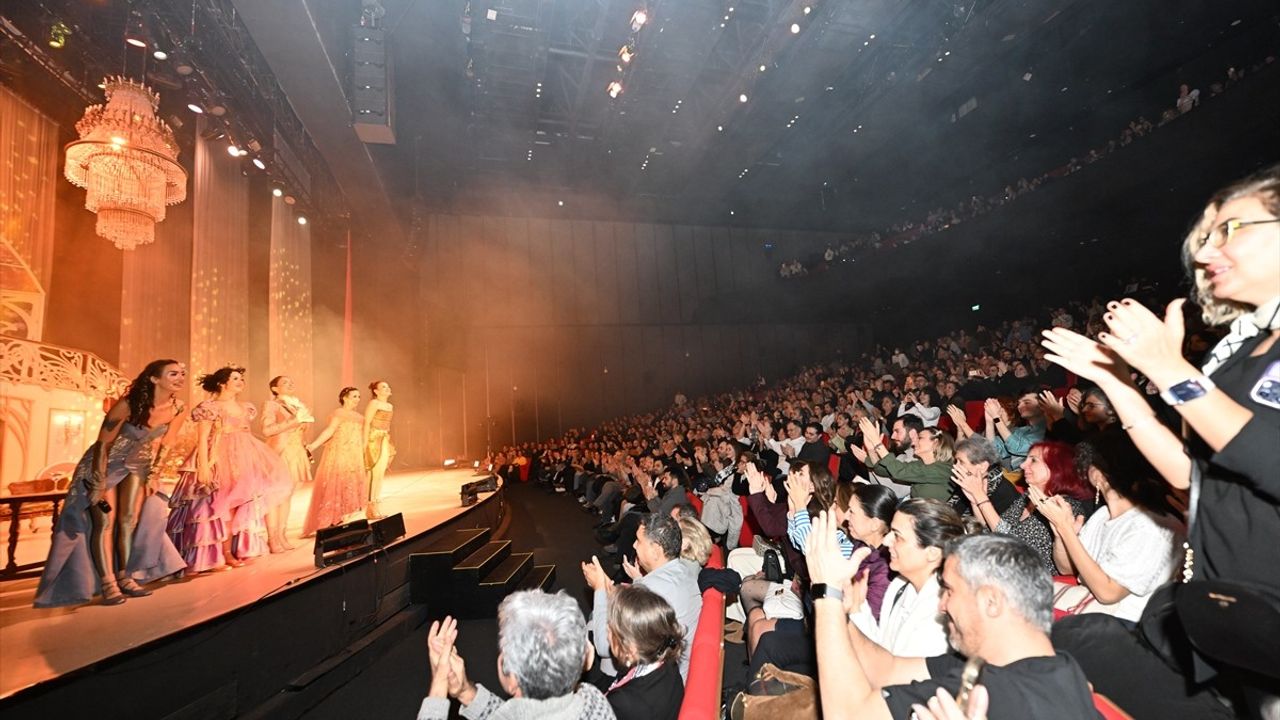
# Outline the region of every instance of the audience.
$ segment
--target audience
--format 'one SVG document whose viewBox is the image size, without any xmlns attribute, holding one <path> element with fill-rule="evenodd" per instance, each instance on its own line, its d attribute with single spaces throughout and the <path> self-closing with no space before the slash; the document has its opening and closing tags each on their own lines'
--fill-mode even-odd
<svg viewBox="0 0 1280 720">
<path fill-rule="evenodd" d="M 605 695 L 619 720 L 676 720 L 685 691 L 678 665 L 686 647 L 682 628 L 671 605 L 655 593 L 642 585 L 628 585 L 617 588 L 610 598 L 607 629 L 611 655 L 620 668 L 625 670 L 612 684 Z"/>
<path fill-rule="evenodd" d="M 488 689 L 468 680 L 464 661 L 456 651 L 457 623 L 452 617 L 432 624 L 427 637 L 432 673 L 430 689 L 418 712 L 418 720 L 443 720 L 449 716 L 449 697 L 459 701 L 465 717 L 475 720 L 494 718 L 537 718 L 549 720 L 605 720 L 616 716 L 601 691 L 580 679 L 593 660 L 583 615 L 577 603 L 563 592 L 553 595 L 537 590 L 515 592 L 504 599 L 498 609 L 498 675 L 502 690 L 510 697 L 505 702 Z"/>
</svg>

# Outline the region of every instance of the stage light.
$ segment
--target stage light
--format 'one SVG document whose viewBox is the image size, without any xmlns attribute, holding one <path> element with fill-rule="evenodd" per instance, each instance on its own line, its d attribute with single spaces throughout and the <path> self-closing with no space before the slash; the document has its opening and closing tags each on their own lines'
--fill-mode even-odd
<svg viewBox="0 0 1280 720">
<path fill-rule="evenodd" d="M 181 76 L 188 76 L 194 73 L 195 69 L 191 62 L 185 58 L 181 53 L 175 60 L 173 64 L 174 71 Z"/>
<path fill-rule="evenodd" d="M 812 8 L 809 6 L 804 6 L 803 11 L 804 15 L 809 15 L 811 12 Z"/>
<path fill-rule="evenodd" d="M 147 47 L 147 43 L 146 32 L 141 15 L 133 13 L 130 18 L 127 24 L 125 34 L 125 42 L 133 47 L 142 48 Z"/>
<path fill-rule="evenodd" d="M 443 467 L 448 468 L 454 467 L 456 464 L 456 459 L 448 458 L 443 461 Z"/>
<path fill-rule="evenodd" d="M 284 202 L 288 205 L 293 206 L 296 202 L 296 198 L 291 195 L 284 195 Z"/>
<path fill-rule="evenodd" d="M 980 310 L 980 304 L 975 304 L 971 306 L 971 311 L 975 311 L 975 312 Z"/>
<path fill-rule="evenodd" d="M 156 49 L 153 53 L 153 58 L 159 61 L 163 61 L 168 59 L 168 54 L 164 51 L 160 49 Z"/>
<path fill-rule="evenodd" d="M 759 66 L 759 70 L 760 72 L 764 72 L 767 70 L 767 66 L 763 64 Z"/>
<path fill-rule="evenodd" d="M 629 64 L 634 55 L 634 51 L 630 45 L 625 45 L 620 48 L 618 56 L 623 64 Z"/>
<path fill-rule="evenodd" d="M 198 103 L 192 102 L 187 104 L 188 109 L 192 112 L 198 114 L 203 114 L 204 110 Z"/>
<path fill-rule="evenodd" d="M 723 127 L 722 125 L 718 125 L 717 127 L 717 131 L 719 132 L 723 132 Z"/>
<path fill-rule="evenodd" d="M 221 117 L 225 115 L 227 111 L 227 109 L 221 100 L 216 98 L 211 100 L 208 109 L 209 114 L 217 117 Z"/>
<path fill-rule="evenodd" d="M 876 36 L 873 32 L 869 37 L 870 40 L 874 40 L 876 37 Z"/>
<path fill-rule="evenodd" d="M 284 194 L 282 189 L 279 187 L 274 187 L 271 192 L 273 196 L 278 198 L 283 197 Z"/>
<path fill-rule="evenodd" d="M 739 99 L 740 103 L 744 103 L 748 102 L 749 98 L 747 94 L 744 93 L 739 95 Z"/>
<path fill-rule="evenodd" d="M 307 218 L 300 214 L 297 218 L 297 224 L 304 226 L 307 224 Z"/>
<path fill-rule="evenodd" d="M 239 157 L 240 153 L 240 149 L 236 145 L 232 144 L 227 147 L 228 154 L 233 157 Z"/>
<path fill-rule="evenodd" d="M 563 207 L 565 204 L 563 200 L 561 200 L 557 203 L 559 207 Z"/>
<path fill-rule="evenodd" d="M 55 22 L 50 26 L 48 44 L 51 48 L 60 49 L 65 47 L 68 37 L 72 32 L 69 26 L 60 20 Z"/>
<path fill-rule="evenodd" d="M 478 469 L 480 466 L 480 462 L 481 461 L 477 460 L 473 462 L 473 468 L 474 468 Z"/>
<path fill-rule="evenodd" d="M 648 19 L 646 10 L 641 9 L 636 11 L 631 18 L 631 28 L 632 32 L 638 32 L 647 22 Z"/>
<path fill-rule="evenodd" d="M 798 34 L 800 31 L 800 25 L 797 23 L 793 23 L 790 28 L 790 32 L 793 34 Z"/>
<path fill-rule="evenodd" d="M 619 95 L 623 93 L 623 86 L 620 82 L 615 80 L 607 86 L 608 95 L 615 100 Z"/>
<path fill-rule="evenodd" d="M 128 142 L 126 138 L 122 136 L 112 136 L 110 140 L 112 144 L 118 147 L 128 144 Z"/>
<path fill-rule="evenodd" d="M 260 158 L 256 157 L 252 159 L 252 164 L 260 170 L 266 170 L 266 163 Z"/>
</svg>

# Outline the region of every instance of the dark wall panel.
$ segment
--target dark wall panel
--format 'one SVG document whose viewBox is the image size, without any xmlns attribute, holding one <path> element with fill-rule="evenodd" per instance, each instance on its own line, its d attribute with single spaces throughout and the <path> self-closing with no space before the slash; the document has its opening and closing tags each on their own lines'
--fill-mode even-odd
<svg viewBox="0 0 1280 720">
<path fill-rule="evenodd" d="M 831 347 L 856 348 L 859 335 L 816 325 L 799 328 L 751 323 L 749 315 L 729 321 L 705 316 L 699 310 L 728 292 L 750 293 L 760 282 L 743 269 L 767 266 L 762 244 L 771 236 L 737 229 L 545 219 L 439 215 L 428 218 L 420 263 L 420 302 L 428 335 L 417 396 L 429 406 L 419 411 L 427 426 L 421 437 L 429 463 L 452 457 L 481 458 L 487 450 L 560 434 L 571 427 L 589 427 L 603 419 L 666 406 L 677 391 L 691 397 L 747 385 L 760 373 L 774 380 Z M 445 363 L 439 355 L 447 349 L 453 361 Z"/>
</svg>

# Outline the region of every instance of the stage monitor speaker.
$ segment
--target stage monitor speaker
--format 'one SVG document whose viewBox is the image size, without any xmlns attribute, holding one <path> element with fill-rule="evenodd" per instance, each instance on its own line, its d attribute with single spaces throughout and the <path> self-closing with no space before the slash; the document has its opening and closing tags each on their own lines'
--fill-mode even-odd
<svg viewBox="0 0 1280 720">
<path fill-rule="evenodd" d="M 340 525 L 318 530 L 316 534 L 314 553 L 316 567 L 325 567 L 345 561 L 365 553 L 373 549 L 373 532 L 368 521 L 362 519 Z"/>
<path fill-rule="evenodd" d="M 385 547 L 406 534 L 404 520 L 402 513 L 397 513 L 374 521 L 371 526 L 374 544 L 379 547 Z"/>
</svg>

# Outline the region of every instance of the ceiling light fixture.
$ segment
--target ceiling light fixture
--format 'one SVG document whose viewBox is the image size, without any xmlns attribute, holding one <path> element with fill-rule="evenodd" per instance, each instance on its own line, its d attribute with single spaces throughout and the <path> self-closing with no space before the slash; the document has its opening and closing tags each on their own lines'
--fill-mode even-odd
<svg viewBox="0 0 1280 720">
<path fill-rule="evenodd" d="M 260 158 L 256 157 L 252 159 L 252 164 L 260 170 L 266 170 L 266 163 Z"/>
<path fill-rule="evenodd" d="M 634 56 L 634 49 L 629 45 L 625 45 L 620 48 L 618 55 L 623 64 L 628 64 Z"/>
<path fill-rule="evenodd" d="M 607 92 L 611 98 L 615 99 L 623 93 L 623 87 L 621 82 L 615 80 L 608 85 Z"/>
<path fill-rule="evenodd" d="M 307 218 L 303 215 L 299 215 L 297 218 L 297 224 L 304 226 L 308 223 Z"/>
<path fill-rule="evenodd" d="M 239 157 L 241 151 L 235 144 L 230 144 L 227 149 L 228 154 L 233 157 Z"/>
<path fill-rule="evenodd" d="M 740 103 L 744 103 L 748 102 L 749 98 L 747 94 L 743 93 L 739 95 L 739 101 Z"/>
<path fill-rule="evenodd" d="M 68 37 L 72 34 L 70 27 L 60 20 L 54 22 L 50 27 L 48 43 L 49 47 L 56 49 L 60 49 L 65 47 Z"/>
<path fill-rule="evenodd" d="M 168 59 L 168 54 L 164 51 L 160 49 L 156 49 L 153 53 L 153 58 L 159 61 L 163 61 Z"/>
<path fill-rule="evenodd" d="M 797 23 L 793 23 L 790 27 L 790 32 L 793 34 L 798 34 L 800 31 L 800 25 Z"/>
<path fill-rule="evenodd" d="M 647 12 L 643 9 L 638 9 L 633 15 L 631 19 L 631 28 L 632 32 L 638 32 L 647 23 L 648 19 Z"/>
<path fill-rule="evenodd" d="M 283 190 L 279 187 L 274 187 L 271 192 L 273 196 L 278 198 L 283 197 Z"/>
</svg>

